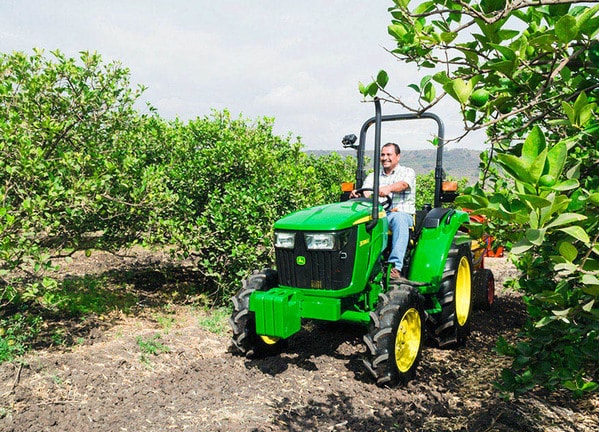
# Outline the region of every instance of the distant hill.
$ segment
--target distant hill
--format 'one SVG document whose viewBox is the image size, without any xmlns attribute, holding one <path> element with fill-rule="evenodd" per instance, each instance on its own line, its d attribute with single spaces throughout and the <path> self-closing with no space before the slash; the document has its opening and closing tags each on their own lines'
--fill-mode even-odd
<svg viewBox="0 0 599 432">
<path fill-rule="evenodd" d="M 479 155 L 482 151 L 461 148 L 457 149 L 446 149 L 443 155 L 443 164 L 446 174 L 456 179 L 460 179 L 464 177 L 468 178 L 470 183 L 474 183 L 478 178 Z M 431 149 L 427 150 L 407 150 L 401 154 L 401 164 L 413 168 L 417 174 L 426 174 L 434 170 L 436 159 L 436 150 Z M 341 157 L 351 156 L 355 156 L 356 152 L 352 150 L 342 150 L 336 151 Z M 331 151 L 322 150 L 308 151 L 308 153 L 316 155 L 323 155 L 331 153 Z M 368 155 L 372 162 L 372 152 Z"/>
</svg>

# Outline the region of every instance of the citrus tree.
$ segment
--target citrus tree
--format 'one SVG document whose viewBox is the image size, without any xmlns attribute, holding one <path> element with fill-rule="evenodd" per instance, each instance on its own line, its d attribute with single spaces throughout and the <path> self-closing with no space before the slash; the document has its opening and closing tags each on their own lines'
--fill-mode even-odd
<svg viewBox="0 0 599 432">
<path fill-rule="evenodd" d="M 272 239 L 274 222 L 285 214 L 306 207 L 336 200 L 340 194 L 340 182 L 355 170 L 355 164 L 334 154 L 320 157 L 310 156 L 303 152 L 301 142 L 273 135 L 273 119 L 265 118 L 252 121 L 240 117 L 234 119 L 227 110 L 204 118 L 198 118 L 185 124 L 174 122 L 164 137 L 171 144 L 170 161 L 166 167 L 165 182 L 177 199 L 168 211 L 170 215 L 159 220 L 160 228 L 151 242 L 172 245 L 175 253 L 180 256 L 194 258 L 209 284 L 215 299 L 228 301 L 230 295 L 239 289 L 240 280 L 255 270 L 273 265 L 274 252 Z"/>
<path fill-rule="evenodd" d="M 28 306 L 55 309 L 57 282 L 53 275 L 55 257 L 67 257 L 82 249 L 91 254 L 94 249 L 117 251 L 135 244 L 163 248 L 167 246 L 178 256 L 193 257 L 202 276 L 198 282 L 222 300 L 237 289 L 240 276 L 270 264 L 272 260 L 272 227 L 276 219 L 293 210 L 335 199 L 339 194 L 339 182 L 352 172 L 351 162 L 334 155 L 318 158 L 304 154 L 300 140 L 273 135 L 273 119 L 234 119 L 226 110 L 187 122 L 163 120 L 150 105 L 147 115 L 138 112 L 138 102 L 144 87 L 132 87 L 128 69 L 118 63 L 104 63 L 97 53 L 83 53 L 76 59 L 67 57 L 57 50 L 48 54 L 36 49 L 31 55 L 19 52 L 0 55 L 0 248 L 0 319 Z"/>
<path fill-rule="evenodd" d="M 502 388 L 518 393 L 540 386 L 569 388 L 576 396 L 598 389 L 599 341 L 599 228 L 599 160 L 597 99 L 599 95 L 599 5 L 571 0 L 481 0 L 440 0 L 424 1 L 396 0 L 389 10 L 392 16 L 388 31 L 397 44 L 390 52 L 403 62 L 414 63 L 424 72 L 419 83 L 409 83 L 408 87 L 418 95 L 418 104 L 412 106 L 388 90 L 389 73 L 381 70 L 372 82 L 360 85 L 360 92 L 367 97 L 377 97 L 402 105 L 407 111 L 422 112 L 433 108 L 444 98 L 453 98 L 461 110 L 466 133 L 485 128 L 490 148 L 482 158 L 484 162 L 482 181 L 459 199 L 460 203 L 485 216 L 498 235 L 511 247 L 512 256 L 523 275 L 513 285 L 523 291 L 529 317 L 519 341 L 498 341 L 499 352 L 513 356 L 513 365 L 502 372 Z"/>
<path fill-rule="evenodd" d="M 68 58 L 56 50 L 49 57 L 37 49 L 31 56 L 18 52 L 0 55 L 0 196 L 0 305 L 23 301 L 33 301 L 46 305 L 52 303 L 50 293 L 56 282 L 48 277 L 43 277 L 43 271 L 51 268 L 51 256 L 58 254 L 69 254 L 76 250 L 96 248 L 115 250 L 140 238 L 154 208 L 167 207 L 171 197 L 161 182 L 160 165 L 154 160 L 160 148 L 155 140 L 148 139 L 141 133 L 146 119 L 138 113 L 133 105 L 143 90 L 130 88 L 128 70 L 117 63 L 104 64 L 98 54 L 82 53 L 79 59 Z"/>
</svg>

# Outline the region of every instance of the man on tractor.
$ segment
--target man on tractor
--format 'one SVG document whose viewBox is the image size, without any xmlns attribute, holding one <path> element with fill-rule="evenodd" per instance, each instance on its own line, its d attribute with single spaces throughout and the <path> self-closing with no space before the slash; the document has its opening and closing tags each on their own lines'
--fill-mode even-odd
<svg viewBox="0 0 599 432">
<path fill-rule="evenodd" d="M 389 223 L 389 227 L 392 232 L 392 246 L 388 261 L 393 266 L 389 277 L 397 282 L 404 279 L 401 274 L 405 255 L 409 239 L 409 229 L 413 225 L 415 209 L 415 196 L 416 188 L 415 173 L 412 168 L 399 165 L 401 151 L 398 144 L 389 142 L 381 147 L 380 163 L 383 169 L 380 175 L 379 197 L 391 197 L 392 202 L 387 211 L 387 216 Z M 373 188 L 374 173 L 370 173 L 365 179 L 363 189 Z M 358 197 L 361 192 L 355 190 L 350 193 L 351 198 Z M 363 192 L 366 197 L 370 192 Z"/>
</svg>

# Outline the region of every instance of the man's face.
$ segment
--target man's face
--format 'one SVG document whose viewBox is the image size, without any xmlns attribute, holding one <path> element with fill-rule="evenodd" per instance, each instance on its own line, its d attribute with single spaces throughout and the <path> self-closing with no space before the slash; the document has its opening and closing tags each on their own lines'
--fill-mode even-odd
<svg viewBox="0 0 599 432">
<path fill-rule="evenodd" d="M 399 164 L 400 155 L 396 154 L 394 146 L 386 146 L 381 149 L 381 155 L 380 159 L 383 169 L 387 172 L 391 171 Z"/>
</svg>

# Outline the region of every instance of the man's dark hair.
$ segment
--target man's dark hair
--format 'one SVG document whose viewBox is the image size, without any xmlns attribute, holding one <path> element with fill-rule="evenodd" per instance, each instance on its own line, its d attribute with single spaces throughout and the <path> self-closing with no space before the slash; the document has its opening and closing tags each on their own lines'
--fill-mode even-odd
<svg viewBox="0 0 599 432">
<path fill-rule="evenodd" d="M 399 155 L 401 152 L 399 145 L 395 143 L 389 142 L 385 144 L 384 143 L 383 148 L 385 147 L 394 146 L 395 150 L 395 154 Z"/>
</svg>

